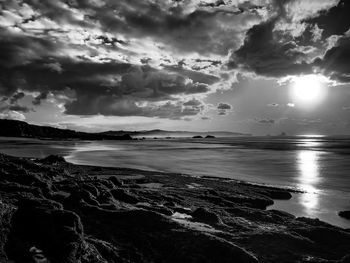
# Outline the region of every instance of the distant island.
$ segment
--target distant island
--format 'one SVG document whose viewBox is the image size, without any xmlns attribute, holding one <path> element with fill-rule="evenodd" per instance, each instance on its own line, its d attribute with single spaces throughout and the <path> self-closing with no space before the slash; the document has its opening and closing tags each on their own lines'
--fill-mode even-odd
<svg viewBox="0 0 350 263">
<path fill-rule="evenodd" d="M 208 135 L 204 137 L 200 135 L 197 135 L 192 137 L 194 139 L 203 139 L 203 138 L 207 139 L 211 139 L 216 138 L 216 137 L 212 135 Z"/>
<path fill-rule="evenodd" d="M 208 137 L 206 138 L 225 137 L 250 136 L 252 135 L 250 134 L 243 133 L 224 131 L 205 131 L 201 132 L 193 131 L 170 131 L 158 129 L 153 129 L 155 130 L 132 131 L 108 131 L 100 133 L 100 134 L 109 135 L 115 135 L 119 136 L 123 135 L 128 134 L 133 137 L 157 138 L 167 138 L 182 137 L 186 137 L 191 138 L 195 136 Z"/>
</svg>

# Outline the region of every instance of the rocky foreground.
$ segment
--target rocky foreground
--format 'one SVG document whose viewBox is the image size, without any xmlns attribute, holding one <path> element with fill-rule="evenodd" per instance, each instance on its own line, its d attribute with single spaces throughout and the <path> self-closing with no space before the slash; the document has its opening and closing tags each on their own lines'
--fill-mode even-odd
<svg viewBox="0 0 350 263">
<path fill-rule="evenodd" d="M 52 156 L 39 160 L 31 160 L 0 155 L 0 262 L 124 262 L 350 262 L 350 231 L 335 227 L 315 219 L 297 218 L 287 213 L 265 208 L 273 203 L 273 199 L 289 199 L 292 195 L 285 190 L 251 185 L 227 180 L 220 180 L 134 170 L 73 165 L 66 162 L 60 157 Z"/>
</svg>

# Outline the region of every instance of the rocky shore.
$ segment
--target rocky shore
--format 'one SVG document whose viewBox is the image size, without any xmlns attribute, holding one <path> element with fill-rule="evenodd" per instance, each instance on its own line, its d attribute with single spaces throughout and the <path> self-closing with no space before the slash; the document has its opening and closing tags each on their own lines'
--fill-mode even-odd
<svg viewBox="0 0 350 263">
<path fill-rule="evenodd" d="M 275 210 L 266 210 L 266 207 L 272 204 L 274 199 L 291 199 L 291 192 L 282 189 L 252 185 L 229 180 L 218 180 L 211 178 L 194 178 L 189 176 L 142 171 L 138 170 L 74 165 L 66 162 L 62 157 L 50 156 L 44 159 L 28 159 L 12 157 L 0 154 L 0 262 L 72 262 L 204 262 L 350 262 L 350 231 L 333 226 L 316 219 L 296 218 L 290 214 Z"/>
</svg>

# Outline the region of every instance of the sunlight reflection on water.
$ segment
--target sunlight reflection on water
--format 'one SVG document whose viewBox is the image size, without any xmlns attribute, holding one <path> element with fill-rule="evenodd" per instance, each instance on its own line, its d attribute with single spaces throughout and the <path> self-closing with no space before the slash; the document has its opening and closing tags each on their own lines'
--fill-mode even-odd
<svg viewBox="0 0 350 263">
<path fill-rule="evenodd" d="M 318 147 L 322 146 L 322 143 L 320 141 L 316 140 L 313 137 L 312 139 L 308 138 L 309 139 L 304 139 L 300 140 L 302 146 L 305 147 L 309 147 L 307 148 L 314 147 Z"/>
<path fill-rule="evenodd" d="M 314 215 L 318 207 L 319 202 L 318 198 L 319 198 L 318 190 L 316 186 L 320 179 L 319 162 L 318 164 L 319 158 L 319 152 L 315 151 L 304 150 L 298 152 L 297 157 L 297 162 L 299 173 L 299 181 L 302 189 L 307 193 L 300 195 L 300 203 L 304 206 L 304 210 L 306 214 L 310 215 Z"/>
</svg>

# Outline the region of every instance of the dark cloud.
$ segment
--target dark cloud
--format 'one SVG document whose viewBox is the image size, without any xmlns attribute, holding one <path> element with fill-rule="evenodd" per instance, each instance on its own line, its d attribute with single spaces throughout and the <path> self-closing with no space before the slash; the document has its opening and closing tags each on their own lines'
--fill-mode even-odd
<svg viewBox="0 0 350 263">
<path fill-rule="evenodd" d="M 10 98 L 10 104 L 14 104 L 17 103 L 18 100 L 22 99 L 25 95 L 23 92 L 19 92 L 15 94 Z"/>
<path fill-rule="evenodd" d="M 271 119 L 255 119 L 256 121 L 262 124 L 274 124 L 275 122 L 275 120 Z"/>
<path fill-rule="evenodd" d="M 16 104 L 11 105 L 9 104 L 0 104 L 0 113 L 12 112 L 13 111 L 24 113 L 31 111 L 28 107 Z"/>
<path fill-rule="evenodd" d="M 141 60 L 140 58 L 140 62 L 143 64 L 147 64 L 153 59 L 149 58 L 142 58 Z"/>
<path fill-rule="evenodd" d="M 205 62 L 209 63 L 214 66 L 220 65 L 223 63 L 219 60 L 203 59 L 195 59 L 195 62 Z"/>
<path fill-rule="evenodd" d="M 100 36 L 98 36 L 97 39 L 101 40 L 102 43 L 107 45 L 116 46 L 118 44 L 122 45 L 126 45 L 128 43 L 124 41 L 116 38 L 116 37 Z"/>
<path fill-rule="evenodd" d="M 232 106 L 230 104 L 226 103 L 220 103 L 217 105 L 217 109 L 222 110 L 228 110 L 232 109 Z"/>
<path fill-rule="evenodd" d="M 189 101 L 183 98 L 189 95 L 204 94 L 210 91 L 210 86 L 221 80 L 215 75 L 200 71 L 213 67 L 218 67 L 222 63 L 220 59 L 202 58 L 192 58 L 190 65 L 185 58 L 177 59 L 176 65 L 153 65 L 160 60 L 142 54 L 142 48 L 151 42 L 159 51 L 168 49 L 171 54 L 186 53 L 226 55 L 239 38 L 236 34 L 240 29 L 226 26 L 232 21 L 236 21 L 237 26 L 245 26 L 246 22 L 259 16 L 250 12 L 251 6 L 232 7 L 232 10 L 220 8 L 225 2 L 218 2 L 213 5 L 204 6 L 181 2 L 174 4 L 163 2 L 127 0 L 115 1 L 90 1 L 86 0 L 54 1 L 19 0 L 3 2 L 2 7 L 7 13 L 1 13 L 2 18 L 7 19 L 8 26 L 0 26 L 0 96 L 12 97 L 14 105 L 19 90 L 41 93 L 31 102 L 37 107 L 50 93 L 54 99 L 57 94 L 68 97 L 63 102 L 66 114 L 77 115 L 154 116 L 174 118 L 195 115 L 203 110 L 203 102 L 192 105 L 196 100 Z M 241 23 L 236 15 L 248 20 Z M 162 61 L 170 61 L 168 57 L 162 57 Z"/>
<path fill-rule="evenodd" d="M 196 107 L 202 105 L 202 102 L 201 101 L 194 98 L 190 100 L 183 103 L 184 106 L 191 106 Z"/>
<path fill-rule="evenodd" d="M 55 54 L 55 53 L 59 48 L 59 44 L 53 42 L 49 39 L 45 37 L 40 37 L 28 36 L 23 34 L 12 32 L 5 28 L 0 27 L 0 64 L 2 67 L 9 68 L 19 65 L 24 65 L 28 63 L 33 60 L 45 58 Z"/>
<path fill-rule="evenodd" d="M 10 105 L 8 108 L 8 110 L 20 112 L 26 113 L 28 112 L 32 110 L 28 108 L 29 107 L 18 105 Z"/>
<path fill-rule="evenodd" d="M 323 30 L 322 34 L 323 38 L 326 38 L 333 35 L 342 35 L 349 30 L 350 26 L 350 21 L 349 17 L 350 11 L 350 2 L 347 0 L 341 0 L 337 5 L 333 7 L 328 10 L 321 11 L 319 15 L 311 19 L 304 21 L 311 24 L 317 24 L 318 27 Z"/>
<path fill-rule="evenodd" d="M 232 105 L 231 105 L 227 103 L 220 102 L 217 106 L 218 114 L 219 115 L 225 115 L 232 110 Z"/>
<path fill-rule="evenodd" d="M 32 100 L 33 105 L 37 105 L 36 106 L 41 104 L 41 101 L 47 99 L 49 92 L 47 91 L 45 91 L 39 94 L 39 95 L 35 97 L 33 101 Z"/>
<path fill-rule="evenodd" d="M 121 116 L 149 116 L 153 115 L 150 111 L 154 110 L 154 117 L 157 113 L 163 118 L 166 113 L 171 114 L 167 111 L 161 109 L 165 107 L 158 108 L 146 106 L 138 106 L 143 105 L 170 100 L 179 100 L 174 96 L 181 96 L 208 92 L 210 87 L 205 83 L 199 82 L 195 82 L 184 74 L 172 73 L 168 71 L 160 70 L 155 69 L 149 66 L 135 66 L 127 63 L 109 62 L 103 63 L 57 58 L 62 68 L 61 72 L 51 70 L 40 61 L 36 61 L 29 64 L 17 66 L 8 71 L 0 83 L 9 89 L 17 90 L 16 89 L 20 80 L 22 89 L 42 92 L 33 101 L 33 105 L 40 105 L 41 100 L 46 99 L 49 92 L 64 92 L 67 88 L 75 94 L 74 101 L 71 100 L 66 103 L 66 113 L 74 115 L 93 115 L 97 114 Z M 199 111 L 186 109 L 187 110 L 180 110 L 182 115 L 193 115 Z M 197 81 L 201 80 L 206 81 L 206 74 L 199 75 L 193 78 Z M 176 107 L 174 110 L 180 111 Z"/>
<path fill-rule="evenodd" d="M 204 83 L 210 85 L 215 83 L 219 81 L 221 79 L 216 76 L 207 74 L 193 70 L 189 70 L 177 65 L 173 65 L 167 66 L 169 65 L 163 65 L 164 69 L 168 70 L 170 72 L 177 73 L 183 76 L 185 76 L 192 80 L 194 81 L 192 82 Z"/>
<path fill-rule="evenodd" d="M 17 104 L 24 94 L 39 94 L 32 102 L 35 107 L 50 96 L 53 101 L 59 97 L 66 114 L 86 116 L 95 115 L 118 116 L 143 116 L 176 119 L 203 114 L 206 106 L 200 99 L 219 87 L 230 86 L 230 76 L 243 69 L 263 76 L 278 77 L 295 74 L 307 74 L 315 65 L 337 80 L 345 80 L 349 78 L 348 38 L 344 37 L 322 57 L 310 64 L 302 40 L 292 37 L 280 24 L 289 22 L 286 7 L 292 0 L 272 1 L 260 6 L 260 1 L 205 1 L 175 1 L 131 0 L 109 1 L 74 0 L 64 1 L 11 0 L 2 2 L 0 17 L 6 24 L 0 26 L 0 96 L 9 98 L 0 102 L 8 104 L 2 111 L 13 112 L 27 112 Z M 344 34 L 349 25 L 344 19 L 349 3 L 342 0 L 338 5 L 305 21 L 308 25 L 311 40 L 314 28 L 321 28 L 325 37 L 335 34 Z M 233 110 L 230 104 L 220 103 L 215 110 L 222 116 Z"/>
<path fill-rule="evenodd" d="M 323 70 L 327 74 L 331 75 L 331 77 L 341 82 L 350 82 L 350 37 L 343 37 L 338 40 L 336 45 L 327 51 L 323 58 L 319 58 L 315 60 L 314 64 Z"/>
<path fill-rule="evenodd" d="M 210 3 L 201 3 L 200 6 L 211 7 L 217 7 L 223 5 L 225 5 L 225 2 L 222 0 L 216 0 L 218 1 L 214 1 Z"/>
<path fill-rule="evenodd" d="M 64 84 L 68 86 L 76 92 L 76 97 L 74 101 L 70 102 L 66 105 L 66 113 L 78 115 L 92 115 L 96 114 L 122 116 L 126 116 L 130 115 L 137 116 L 153 116 L 165 117 L 166 113 L 171 117 L 170 111 L 165 110 L 173 107 L 178 113 L 176 115 L 193 115 L 193 112 L 179 110 L 179 107 L 174 107 L 170 105 L 159 107 L 152 107 L 147 104 L 151 103 L 155 103 L 167 100 L 177 100 L 174 96 L 190 94 L 204 93 L 208 91 L 208 86 L 203 83 L 197 83 L 190 82 L 183 76 L 176 74 L 170 74 L 162 71 L 156 70 L 148 66 L 138 67 L 132 66 L 126 68 L 122 67 L 119 68 L 120 80 L 113 80 L 113 75 L 110 75 L 109 71 L 102 74 L 103 70 L 97 71 L 91 75 L 89 80 L 79 78 Z M 67 74 L 67 70 L 62 74 Z"/>
<path fill-rule="evenodd" d="M 311 66 L 303 61 L 304 55 L 303 53 L 297 50 L 297 44 L 293 41 L 278 41 L 274 35 L 273 31 L 276 20 L 273 19 L 254 26 L 248 30 L 243 44 L 234 54 L 231 58 L 231 63 L 238 63 L 244 68 L 253 71 L 257 74 L 266 76 L 277 77 L 282 77 L 288 75 L 292 75 L 311 72 Z"/>
<path fill-rule="evenodd" d="M 11 6 L 16 8 L 16 4 L 18 8 L 24 3 L 31 7 L 40 14 L 39 18 L 42 16 L 48 18 L 61 24 L 71 24 L 76 26 L 89 27 L 93 25 L 87 15 L 82 19 L 78 16 L 77 16 L 75 11 L 73 7 L 77 6 L 73 3 L 77 3 L 79 1 L 47 1 L 25 0 L 20 1 L 9 1 L 4 7 L 9 7 Z M 31 16 L 30 18 L 25 20 L 24 23 L 31 20 L 35 20 L 35 16 Z"/>
</svg>

